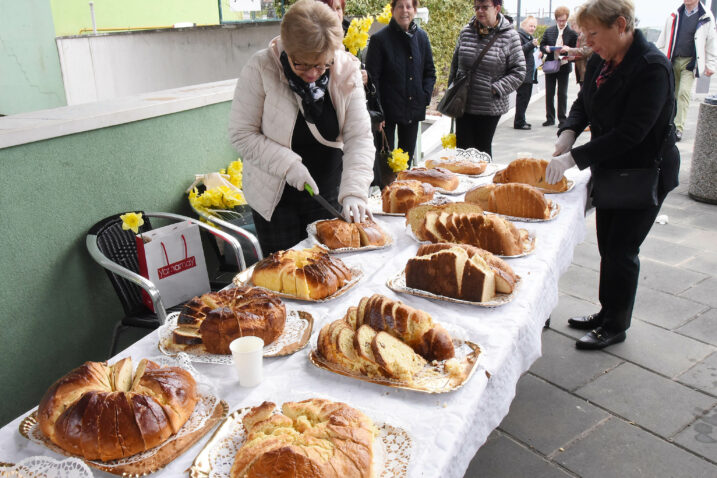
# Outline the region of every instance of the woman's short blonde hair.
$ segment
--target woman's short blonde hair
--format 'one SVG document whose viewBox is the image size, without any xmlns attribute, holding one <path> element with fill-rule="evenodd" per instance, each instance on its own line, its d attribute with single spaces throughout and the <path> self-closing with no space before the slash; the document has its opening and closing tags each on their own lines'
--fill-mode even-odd
<svg viewBox="0 0 717 478">
<path fill-rule="evenodd" d="M 634 31 L 635 25 L 635 12 L 634 5 L 632 0 L 589 0 L 579 8 L 576 17 L 578 24 L 582 26 L 586 23 L 598 23 L 606 27 L 611 27 L 620 16 L 624 17 L 626 21 L 626 32 L 630 32 Z"/>
<path fill-rule="evenodd" d="M 525 27 L 529 21 L 533 21 L 534 20 L 537 24 L 537 20 L 535 16 L 529 15 L 522 20 L 520 24 L 521 28 L 525 28 Z"/>
<path fill-rule="evenodd" d="M 554 17 L 556 20 L 560 17 L 565 15 L 565 16 L 569 17 L 570 15 L 570 10 L 568 7 L 564 6 L 560 6 L 555 9 L 554 13 Z"/>
<path fill-rule="evenodd" d="M 333 10 L 324 3 L 313 0 L 300 0 L 289 8 L 284 17 L 281 24 L 280 34 L 283 47 L 289 56 L 314 57 L 327 54 L 341 48 L 343 37 L 343 30 L 337 15 Z"/>
</svg>

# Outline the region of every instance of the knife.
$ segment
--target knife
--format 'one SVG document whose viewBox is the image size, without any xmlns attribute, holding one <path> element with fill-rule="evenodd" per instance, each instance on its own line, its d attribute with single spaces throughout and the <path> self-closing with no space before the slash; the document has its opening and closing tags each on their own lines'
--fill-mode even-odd
<svg viewBox="0 0 717 478">
<path fill-rule="evenodd" d="M 345 220 L 343 216 L 331 205 L 328 201 L 318 194 L 314 194 L 313 190 L 309 184 L 305 184 L 304 189 L 309 193 L 311 197 L 315 200 L 323 207 L 331 213 L 332 215 L 341 220 Z"/>
</svg>

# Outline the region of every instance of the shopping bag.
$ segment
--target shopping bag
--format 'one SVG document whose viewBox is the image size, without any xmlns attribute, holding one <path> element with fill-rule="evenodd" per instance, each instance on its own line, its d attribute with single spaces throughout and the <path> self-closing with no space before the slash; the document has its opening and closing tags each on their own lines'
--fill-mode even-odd
<svg viewBox="0 0 717 478">
<path fill-rule="evenodd" d="M 181 222 L 152 230 L 136 237 L 140 274 L 153 282 L 159 291 L 164 307 L 168 308 L 184 302 L 196 296 L 210 291 L 209 279 L 198 226 L 189 222 Z M 145 304 L 150 310 L 154 310 L 150 296 L 143 290 L 142 295 Z"/>
<path fill-rule="evenodd" d="M 382 145 L 378 155 L 379 167 L 379 187 L 382 189 L 395 180 L 397 175 L 391 168 L 388 161 L 391 155 L 390 147 L 384 130 L 381 131 L 382 141 Z"/>
</svg>

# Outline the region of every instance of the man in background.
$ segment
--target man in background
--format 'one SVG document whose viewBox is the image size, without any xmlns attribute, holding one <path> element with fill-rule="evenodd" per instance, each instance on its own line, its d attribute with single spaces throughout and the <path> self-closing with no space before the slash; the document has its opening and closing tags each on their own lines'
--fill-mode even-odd
<svg viewBox="0 0 717 478">
<path fill-rule="evenodd" d="M 678 142 L 682 139 L 686 115 L 691 98 L 694 79 L 703 75 L 707 77 L 711 76 L 717 68 L 717 33 L 715 29 L 715 19 L 711 12 L 705 9 L 698 0 L 683 0 L 684 2 L 677 10 L 669 15 L 665 26 L 656 44 L 672 62 L 675 79 L 675 91 L 677 99 L 677 110 L 675 120 L 676 132 Z"/>
</svg>

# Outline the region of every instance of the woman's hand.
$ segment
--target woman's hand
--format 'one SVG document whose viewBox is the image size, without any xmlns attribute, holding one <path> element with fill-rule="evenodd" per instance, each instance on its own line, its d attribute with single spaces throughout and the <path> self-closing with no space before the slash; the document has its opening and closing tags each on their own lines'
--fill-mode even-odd
<svg viewBox="0 0 717 478">
<path fill-rule="evenodd" d="M 361 69 L 360 71 L 361 73 L 363 85 L 366 86 L 368 82 L 368 75 L 366 70 L 365 69 Z"/>
<path fill-rule="evenodd" d="M 368 210 L 366 201 L 360 198 L 353 196 L 346 196 L 342 202 L 343 210 L 343 214 L 347 222 L 365 222 L 367 217 L 373 220 L 372 212 Z"/>
<path fill-rule="evenodd" d="M 302 163 L 297 161 L 298 162 L 293 163 L 287 172 L 285 180 L 291 186 L 302 192 L 306 183 L 312 188 L 314 194 L 319 194 L 319 189 L 308 170 Z"/>
<path fill-rule="evenodd" d="M 546 181 L 550 184 L 555 184 L 560 181 L 563 176 L 565 171 L 571 167 L 575 166 L 575 162 L 570 152 L 556 157 L 551 160 L 546 169 Z"/>
<path fill-rule="evenodd" d="M 534 39 L 533 38 L 532 43 L 536 48 L 539 44 L 539 43 L 537 39 Z"/>
<path fill-rule="evenodd" d="M 383 130 L 385 126 L 385 121 L 383 121 L 378 124 L 378 132 L 383 131 Z"/>
<path fill-rule="evenodd" d="M 573 130 L 567 129 L 562 131 L 557 140 L 555 144 L 555 150 L 552 156 L 558 156 L 568 152 L 572 147 L 576 140 L 576 134 Z"/>
</svg>

